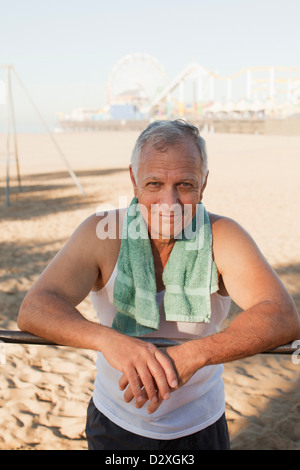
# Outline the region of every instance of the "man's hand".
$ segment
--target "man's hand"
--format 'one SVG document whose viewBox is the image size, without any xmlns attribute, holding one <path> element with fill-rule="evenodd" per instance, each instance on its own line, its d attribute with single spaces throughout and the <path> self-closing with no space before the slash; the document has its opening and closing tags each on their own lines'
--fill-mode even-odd
<svg viewBox="0 0 300 470">
<path fill-rule="evenodd" d="M 166 361 L 170 361 L 176 371 L 178 380 L 177 381 L 177 385 L 171 387 L 170 392 L 172 392 L 188 382 L 194 373 L 190 368 L 188 359 L 189 355 L 189 350 L 188 343 L 181 345 L 158 349 L 155 354 L 157 359 L 162 366 Z M 136 400 L 135 406 L 140 409 L 150 398 L 150 403 L 146 411 L 150 414 L 154 413 L 159 407 L 164 400 L 169 398 L 170 393 L 163 395 L 158 389 L 158 399 L 153 401 L 148 395 L 146 389 L 140 388 L 141 399 Z M 119 382 L 120 389 L 125 390 L 124 399 L 127 403 L 131 402 L 135 397 L 132 389 L 124 373 Z"/>
<path fill-rule="evenodd" d="M 111 366 L 124 373 L 119 384 L 122 391 L 128 386 L 133 397 L 129 401 L 135 398 L 137 404 L 145 404 L 145 395 L 152 404 L 158 403 L 160 398 L 169 399 L 171 389 L 176 388 L 178 384 L 177 375 L 172 361 L 169 356 L 158 349 L 152 344 L 141 340 L 124 335 L 112 330 L 111 329 L 107 339 L 100 350 Z"/>
</svg>

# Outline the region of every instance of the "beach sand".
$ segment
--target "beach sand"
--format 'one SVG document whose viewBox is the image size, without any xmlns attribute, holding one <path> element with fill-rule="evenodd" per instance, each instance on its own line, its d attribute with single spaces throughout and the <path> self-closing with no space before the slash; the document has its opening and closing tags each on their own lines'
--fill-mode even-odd
<svg viewBox="0 0 300 470">
<path fill-rule="evenodd" d="M 0 135 L 0 244 L 0 266 L 1 292 L 0 329 L 16 329 L 16 321 L 19 307 L 27 291 L 45 267 L 79 224 L 102 204 L 119 205 L 119 195 L 131 199 L 132 193 L 128 170 L 130 154 L 138 132 L 103 132 L 99 133 L 56 134 L 56 139 L 86 192 L 83 198 L 67 171 L 66 166 L 47 135 L 19 135 L 18 142 L 23 192 L 18 191 L 14 161 L 11 162 L 11 206 L 5 207 L 5 171 L 4 138 Z M 226 134 L 206 134 L 210 173 L 203 203 L 209 211 L 232 217 L 249 231 L 268 260 L 288 289 L 300 310 L 300 222 L 299 211 L 300 137 Z M 1 364 L 0 350 L 0 450 L 16 449 L 61 450 L 87 448 L 84 431 L 87 406 L 93 391 L 96 352 L 64 347 L 6 344 L 6 364 Z M 293 363 L 291 356 L 269 355 L 259 355 L 224 365 L 224 377 L 226 396 L 226 409 L 232 449 L 298 449 L 300 444 L 300 364 Z M 79 306 L 80 311 L 92 320 L 96 319 L 88 297 Z M 232 305 L 229 321 L 238 311 L 238 307 Z"/>
</svg>

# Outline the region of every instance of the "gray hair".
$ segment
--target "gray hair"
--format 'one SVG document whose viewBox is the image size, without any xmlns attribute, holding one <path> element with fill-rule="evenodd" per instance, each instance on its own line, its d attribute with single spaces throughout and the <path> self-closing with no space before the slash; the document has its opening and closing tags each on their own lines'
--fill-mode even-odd
<svg viewBox="0 0 300 470">
<path fill-rule="evenodd" d="M 204 183 L 208 170 L 206 146 L 205 140 L 200 136 L 199 129 L 183 120 L 165 121 L 155 121 L 148 125 L 146 129 L 141 133 L 137 140 L 131 156 L 131 166 L 136 182 L 138 171 L 139 161 L 142 150 L 145 144 L 150 144 L 157 150 L 165 150 L 168 146 L 173 145 L 183 140 L 184 138 L 189 137 L 195 142 L 199 150 L 199 156 L 201 161 L 202 183 Z"/>
</svg>

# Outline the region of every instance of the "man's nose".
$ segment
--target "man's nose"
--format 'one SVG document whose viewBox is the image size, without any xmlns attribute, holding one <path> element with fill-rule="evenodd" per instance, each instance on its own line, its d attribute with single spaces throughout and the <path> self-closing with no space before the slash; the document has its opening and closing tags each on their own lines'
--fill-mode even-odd
<svg viewBox="0 0 300 470">
<path fill-rule="evenodd" d="M 167 207 L 171 208 L 174 204 L 178 203 L 178 193 L 176 187 L 168 187 L 170 188 L 165 188 L 165 189 L 162 194 L 162 199 L 161 197 L 160 203 L 165 205 Z"/>
</svg>

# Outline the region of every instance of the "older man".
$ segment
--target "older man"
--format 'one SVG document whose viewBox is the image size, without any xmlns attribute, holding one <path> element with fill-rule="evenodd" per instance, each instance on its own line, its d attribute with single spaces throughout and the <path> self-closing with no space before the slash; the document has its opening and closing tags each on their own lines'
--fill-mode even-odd
<svg viewBox="0 0 300 470">
<path fill-rule="evenodd" d="M 133 151 L 130 172 L 135 198 L 128 209 L 91 217 L 84 221 L 38 279 L 25 298 L 20 310 L 18 324 L 20 328 L 61 344 L 98 351 L 95 391 L 89 407 L 86 431 L 90 449 L 142 449 L 171 450 L 229 449 L 228 432 L 224 415 L 225 403 L 222 376 L 222 363 L 253 355 L 293 340 L 300 336 L 300 323 L 293 301 L 248 234 L 234 220 L 208 213 L 201 202 L 208 175 L 205 143 L 196 128 L 182 121 L 158 121 L 149 125 L 139 137 Z M 75 307 L 90 293 L 101 324 L 86 320 Z M 136 336 L 175 338 L 180 344 L 162 350 Z M 231 299 L 243 309 L 225 330 L 219 331 L 222 322 L 228 313 Z M 117 219 L 116 236 L 101 236 L 99 228 L 104 220 L 106 224 Z M 191 237 L 181 235 L 196 221 Z M 132 236 L 132 226 L 136 234 L 145 236 Z M 196 241 L 199 245 L 191 247 L 190 243 Z"/>
</svg>

